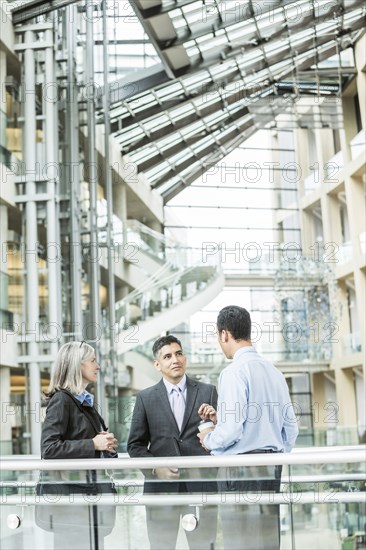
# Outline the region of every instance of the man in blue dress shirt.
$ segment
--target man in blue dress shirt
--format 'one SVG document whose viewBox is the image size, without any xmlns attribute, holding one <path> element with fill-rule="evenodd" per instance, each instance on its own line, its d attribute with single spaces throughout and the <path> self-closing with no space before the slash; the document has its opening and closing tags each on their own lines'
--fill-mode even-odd
<svg viewBox="0 0 366 550">
<path fill-rule="evenodd" d="M 199 409 L 199 414 L 209 415 L 216 425 L 212 429 L 198 434 L 202 446 L 210 451 L 212 455 L 289 452 L 294 445 L 298 434 L 298 428 L 286 381 L 282 373 L 270 362 L 260 356 L 253 347 L 251 341 L 251 321 L 249 312 L 240 306 L 227 306 L 220 311 L 217 320 L 218 341 L 225 356 L 233 361 L 221 373 L 218 385 L 218 408 L 217 415 L 211 406 L 204 404 Z M 223 505 L 221 513 L 225 549 L 278 550 L 280 546 L 279 505 L 236 505 Z M 221 489 L 226 492 L 235 491 L 244 497 L 251 492 L 273 491 L 278 492 L 280 487 L 281 466 L 227 468 L 227 481 L 222 482 Z"/>
</svg>

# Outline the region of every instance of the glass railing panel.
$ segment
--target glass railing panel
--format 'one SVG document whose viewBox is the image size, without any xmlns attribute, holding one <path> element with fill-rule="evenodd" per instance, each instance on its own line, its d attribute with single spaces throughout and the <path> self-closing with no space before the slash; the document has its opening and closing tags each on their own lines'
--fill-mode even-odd
<svg viewBox="0 0 366 550">
<path fill-rule="evenodd" d="M 0 145 L 0 163 L 8 167 L 9 168 L 11 167 L 12 157 L 12 155 L 10 151 L 4 147 L 5 146 Z"/>
<path fill-rule="evenodd" d="M 119 330 L 125 330 L 127 327 L 140 321 L 144 321 L 153 316 L 185 300 L 190 298 L 196 293 L 204 288 L 219 275 L 220 271 L 217 258 L 211 260 L 211 265 L 190 265 L 190 266 L 175 272 L 162 268 L 160 272 L 151 277 L 148 282 L 116 304 L 116 316 L 119 321 Z"/>
<path fill-rule="evenodd" d="M 357 503 L 342 503 L 337 501 L 337 497 L 328 492 L 317 501 L 310 492 L 307 496 L 310 502 L 294 504 L 283 508 L 281 519 L 281 549 L 286 550 L 292 548 L 321 550 L 325 548 L 335 550 L 353 550 L 357 548 L 365 548 L 365 533 L 362 524 L 364 520 L 363 504 Z M 328 502 L 323 502 L 322 498 L 331 500 Z M 360 546 L 355 545 L 358 539 Z M 331 501 L 332 497 L 336 500 Z"/>
<path fill-rule="evenodd" d="M 364 461 L 357 463 L 348 463 L 344 462 L 336 464 L 332 463 L 291 465 L 284 468 L 284 474 L 288 475 L 289 483 L 288 488 L 290 497 L 293 503 L 292 508 L 292 537 L 295 548 L 332 548 L 342 550 L 355 546 L 345 546 L 345 539 L 350 538 L 360 531 L 364 534 L 365 510 L 365 481 L 366 477 Z M 356 494 L 356 502 L 352 502 L 352 494 Z M 320 540 L 313 537 L 317 532 Z M 314 452 L 318 451 L 315 447 Z"/>
<path fill-rule="evenodd" d="M 8 274 L 3 272 L 4 271 L 0 271 L 0 308 L 5 310 L 8 309 L 8 294 L 9 276 Z"/>
<path fill-rule="evenodd" d="M 338 173 L 339 171 L 343 169 L 344 165 L 344 158 L 343 151 L 338 151 L 333 157 L 328 160 L 324 166 L 324 179 L 327 181 L 330 177 L 330 181 L 334 181 L 334 175 Z"/>
<path fill-rule="evenodd" d="M 366 232 L 364 232 L 359 235 L 360 251 L 364 258 L 364 256 L 366 253 Z"/>
<path fill-rule="evenodd" d="M 304 256 L 301 247 L 286 248 L 282 249 L 273 247 L 271 243 L 262 244 L 256 243 L 251 243 L 247 248 L 239 246 L 239 243 L 231 248 L 218 247 L 212 243 L 203 243 L 201 254 L 204 261 L 211 256 L 218 255 L 225 270 L 225 275 L 232 277 L 243 275 L 252 275 L 273 276 L 279 268 L 283 269 L 286 265 L 287 270 L 293 274 L 300 269 L 306 267 L 306 262 L 310 265 L 311 259 Z M 301 255 L 304 261 L 302 266 L 297 266 Z"/>
<path fill-rule="evenodd" d="M 291 454 L 271 453 L 213 457 L 180 457 L 145 459 L 93 460 L 43 461 L 17 457 L 1 457 L 0 540 L 2 550 L 40 550 L 81 548 L 86 549 L 149 549 L 149 538 L 158 536 L 162 542 L 170 533 L 173 515 L 178 519 L 173 533 L 179 550 L 187 549 L 189 539 L 193 549 L 200 538 L 206 542 L 203 548 L 280 548 L 286 550 L 311 548 L 343 550 L 352 538 L 364 536 L 365 514 L 365 446 L 353 447 L 295 449 Z M 174 469 L 177 479 L 168 479 L 165 473 L 168 468 Z M 175 543 L 167 547 L 175 548 Z"/>
<path fill-rule="evenodd" d="M 361 336 L 360 332 L 355 332 L 349 334 L 342 337 L 342 341 L 343 353 L 346 354 L 350 354 L 357 353 L 362 351 L 361 340 Z"/>
<path fill-rule="evenodd" d="M 320 185 L 319 170 L 313 170 L 304 180 L 304 195 L 309 194 L 316 190 Z"/>
<path fill-rule="evenodd" d="M 7 144 L 6 137 L 7 117 L 6 112 L 0 109 L 0 146 L 5 147 L 6 147 Z"/>
<path fill-rule="evenodd" d="M 6 330 L 13 330 L 14 326 L 14 314 L 11 312 L 7 310 L 0 309 L 0 328 L 2 328 Z"/>
<path fill-rule="evenodd" d="M 313 446 L 328 446 L 351 445 L 356 445 L 361 443 L 360 429 L 356 426 L 343 426 L 335 425 L 337 426 L 320 428 L 316 427 L 313 431 Z M 319 417 L 322 412 L 314 408 L 314 415 L 313 417 L 315 425 L 319 421 Z M 322 411 L 326 414 L 330 413 L 333 414 L 332 409 L 335 410 L 331 403 Z"/>
<path fill-rule="evenodd" d="M 13 451 L 13 445 L 11 440 L 0 440 L 0 456 L 5 455 L 11 455 Z"/>
<path fill-rule="evenodd" d="M 340 246 L 338 251 L 337 253 L 338 265 L 342 265 L 352 260 L 353 254 L 352 244 L 351 241 L 347 241 Z"/>
<path fill-rule="evenodd" d="M 350 145 L 351 155 L 352 160 L 356 158 L 362 153 L 364 154 L 366 146 L 366 139 L 365 132 L 366 131 L 362 130 L 350 141 Z"/>
</svg>

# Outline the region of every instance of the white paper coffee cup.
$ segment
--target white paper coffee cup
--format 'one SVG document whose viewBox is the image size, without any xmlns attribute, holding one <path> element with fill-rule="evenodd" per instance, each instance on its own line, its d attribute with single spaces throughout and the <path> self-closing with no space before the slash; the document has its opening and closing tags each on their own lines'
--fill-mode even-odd
<svg viewBox="0 0 366 550">
<path fill-rule="evenodd" d="M 202 432 L 208 429 L 213 428 L 214 428 L 214 424 L 213 421 L 209 420 L 203 420 L 199 423 L 198 428 L 199 432 Z"/>
</svg>

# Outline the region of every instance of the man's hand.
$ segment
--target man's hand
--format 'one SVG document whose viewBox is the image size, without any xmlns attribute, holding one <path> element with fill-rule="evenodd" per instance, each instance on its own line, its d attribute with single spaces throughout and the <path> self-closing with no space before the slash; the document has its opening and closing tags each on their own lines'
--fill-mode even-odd
<svg viewBox="0 0 366 550">
<path fill-rule="evenodd" d="M 176 468 L 160 467 L 162 468 L 156 468 L 155 470 L 155 476 L 162 480 L 166 480 L 179 479 L 180 475 L 179 470 Z"/>
<path fill-rule="evenodd" d="M 212 420 L 215 425 L 217 422 L 217 415 L 216 411 L 213 406 L 206 403 L 204 403 L 199 407 L 198 411 L 198 415 L 202 418 L 200 419 L 208 419 Z"/>
<path fill-rule="evenodd" d="M 199 438 L 201 445 L 206 451 L 210 451 L 210 449 L 209 449 L 204 445 L 203 441 L 206 435 L 210 432 L 214 430 L 214 428 L 209 428 L 203 431 L 198 433 L 197 436 Z"/>
</svg>

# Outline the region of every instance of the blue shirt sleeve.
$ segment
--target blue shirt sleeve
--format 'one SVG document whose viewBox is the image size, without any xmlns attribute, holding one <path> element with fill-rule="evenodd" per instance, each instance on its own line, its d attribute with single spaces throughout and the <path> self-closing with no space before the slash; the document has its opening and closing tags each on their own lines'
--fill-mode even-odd
<svg viewBox="0 0 366 550">
<path fill-rule="evenodd" d="M 296 416 L 292 403 L 289 403 L 285 410 L 283 412 L 283 425 L 281 433 L 285 452 L 290 452 L 294 446 L 299 432 Z"/>
<path fill-rule="evenodd" d="M 248 388 L 246 382 L 239 376 L 238 372 L 234 369 L 227 368 L 221 373 L 219 381 L 219 398 L 217 414 L 217 423 L 214 431 L 208 434 L 204 440 L 204 444 L 208 450 L 217 449 L 227 449 L 236 443 L 241 439 L 243 431 L 243 425 L 245 420 L 244 415 L 248 401 Z"/>
</svg>

